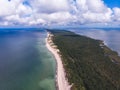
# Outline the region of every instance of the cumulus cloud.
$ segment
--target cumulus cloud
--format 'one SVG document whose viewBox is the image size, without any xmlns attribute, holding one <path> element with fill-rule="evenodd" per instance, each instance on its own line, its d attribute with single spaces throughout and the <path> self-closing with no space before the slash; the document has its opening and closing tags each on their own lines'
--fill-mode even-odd
<svg viewBox="0 0 120 90">
<path fill-rule="evenodd" d="M 104 22 L 108 22 L 112 20 L 111 19 L 112 10 L 105 5 L 103 1 L 99 0 L 93 0 L 95 1 L 91 0 L 77 0 L 77 5 L 76 5 L 78 9 L 78 14 L 76 15 L 80 17 L 78 18 L 82 18 L 84 20 L 80 20 L 85 23 L 88 22 L 102 22 L 100 23 Z"/>
<path fill-rule="evenodd" d="M 67 0 L 30 0 L 30 4 L 34 9 L 36 11 L 42 13 L 52 13 L 62 11 L 68 11 L 69 9 L 69 5 Z"/>
<path fill-rule="evenodd" d="M 120 8 L 116 7 L 114 9 L 113 7 L 113 12 L 114 12 L 113 16 L 113 20 L 118 21 L 120 21 Z"/>
<path fill-rule="evenodd" d="M 63 25 L 71 23 L 81 24 L 92 23 L 104 23 L 119 22 L 120 20 L 120 8 L 116 7 L 112 8 L 107 7 L 103 1 L 104 0 L 0 0 L 0 7 L 1 5 L 0 12 L 0 25 L 21 25 L 50 25 L 54 24 Z"/>
<path fill-rule="evenodd" d="M 4 16 L 13 14 L 14 12 L 15 14 L 15 10 L 17 7 L 21 2 L 21 0 L 7 1 L 9 0 L 0 0 L 0 7 L 1 5 L 0 12 L 0 16 Z"/>
</svg>

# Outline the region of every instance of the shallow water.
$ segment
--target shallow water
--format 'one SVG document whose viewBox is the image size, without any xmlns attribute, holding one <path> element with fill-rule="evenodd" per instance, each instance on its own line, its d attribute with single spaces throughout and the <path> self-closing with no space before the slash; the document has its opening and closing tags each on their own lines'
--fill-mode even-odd
<svg viewBox="0 0 120 90">
<path fill-rule="evenodd" d="M 42 30 L 43 31 L 32 31 L 18 30 L 20 31 L 14 30 L 1 30 L 0 33 L 0 90 L 55 90 L 55 61 L 53 56 L 48 50 L 45 45 L 45 42 L 46 32 Z"/>
<path fill-rule="evenodd" d="M 73 31 L 81 35 L 83 35 L 96 39 L 103 40 L 105 44 L 111 48 L 113 50 L 117 51 L 119 54 L 120 56 L 120 29 L 106 29 L 102 28 L 104 29 L 77 29 L 71 30 L 69 31 Z"/>
</svg>

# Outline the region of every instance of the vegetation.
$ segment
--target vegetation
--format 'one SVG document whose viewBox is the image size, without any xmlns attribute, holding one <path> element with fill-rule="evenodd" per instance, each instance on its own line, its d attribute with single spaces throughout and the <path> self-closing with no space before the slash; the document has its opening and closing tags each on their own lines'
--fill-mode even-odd
<svg viewBox="0 0 120 90">
<path fill-rule="evenodd" d="M 50 32 L 54 35 L 53 40 L 53 41 L 58 47 L 61 53 L 64 66 L 64 67 L 66 71 L 66 75 L 71 85 L 72 83 L 72 90 L 120 90 L 120 65 L 118 62 L 117 64 L 111 61 L 112 57 L 116 57 L 117 61 L 120 61 L 119 57 L 118 57 L 117 53 L 111 50 L 107 47 L 99 40 L 95 40 L 84 36 L 78 35 L 74 33 L 69 31 L 59 30 L 48 30 L 48 32 Z M 99 45 L 101 44 L 102 46 Z"/>
</svg>

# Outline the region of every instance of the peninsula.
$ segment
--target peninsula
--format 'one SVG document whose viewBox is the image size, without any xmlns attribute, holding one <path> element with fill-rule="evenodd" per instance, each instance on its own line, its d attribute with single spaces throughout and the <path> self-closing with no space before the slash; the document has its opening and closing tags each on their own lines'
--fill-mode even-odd
<svg viewBox="0 0 120 90">
<path fill-rule="evenodd" d="M 111 50 L 111 49 L 104 45 L 104 43 L 100 40 L 96 40 L 85 36 L 79 35 L 69 31 L 61 30 L 47 30 L 48 34 L 48 36 L 46 40 L 46 45 L 49 50 L 53 53 L 56 59 L 57 64 L 57 68 L 56 70 L 57 74 L 56 81 L 57 89 L 62 90 L 119 90 L 120 88 L 120 58 L 117 53 L 117 52 Z"/>
</svg>

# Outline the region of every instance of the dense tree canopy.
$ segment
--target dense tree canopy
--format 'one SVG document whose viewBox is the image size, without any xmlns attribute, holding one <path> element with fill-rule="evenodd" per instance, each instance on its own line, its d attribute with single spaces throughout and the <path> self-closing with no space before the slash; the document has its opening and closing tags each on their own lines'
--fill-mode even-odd
<svg viewBox="0 0 120 90">
<path fill-rule="evenodd" d="M 115 56 L 117 56 L 117 59 L 119 59 L 117 53 L 111 50 L 107 47 L 103 45 L 103 43 L 99 40 L 95 40 L 88 37 L 82 36 L 69 31 L 59 30 L 48 30 L 48 32 L 50 32 L 54 35 L 53 40 L 53 42 L 57 45 L 59 50 L 60 50 L 62 57 L 63 64 L 66 71 L 66 76 L 67 76 L 70 83 L 71 84 L 73 84 L 72 89 L 73 90 L 120 90 L 120 65 L 118 62 L 117 64 L 113 62 L 112 62 L 111 58 Z M 102 44 L 102 46 L 99 45 Z"/>
</svg>

